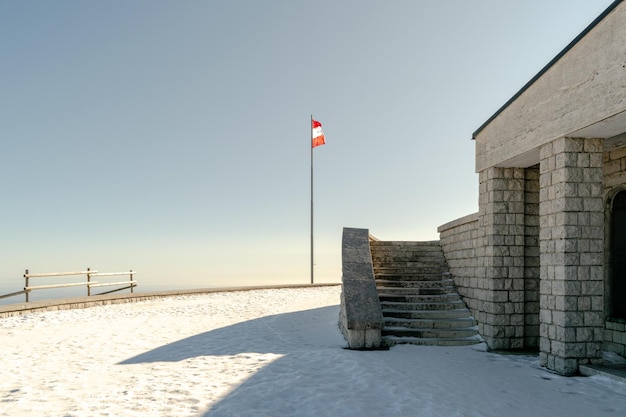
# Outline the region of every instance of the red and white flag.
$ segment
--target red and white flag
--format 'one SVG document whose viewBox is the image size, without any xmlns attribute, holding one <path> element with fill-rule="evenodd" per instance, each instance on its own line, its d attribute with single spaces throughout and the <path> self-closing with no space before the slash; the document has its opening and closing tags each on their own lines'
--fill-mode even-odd
<svg viewBox="0 0 626 417">
<path fill-rule="evenodd" d="M 324 134 L 322 130 L 322 126 L 320 122 L 312 119 L 312 148 L 314 148 L 325 144 L 325 138 Z"/>
</svg>

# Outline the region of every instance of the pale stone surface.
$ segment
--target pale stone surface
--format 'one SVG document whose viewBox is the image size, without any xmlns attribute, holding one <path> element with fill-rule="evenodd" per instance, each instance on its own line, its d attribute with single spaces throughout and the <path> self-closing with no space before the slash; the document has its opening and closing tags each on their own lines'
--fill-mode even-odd
<svg viewBox="0 0 626 417">
<path fill-rule="evenodd" d="M 381 346 L 381 330 L 383 326 L 383 318 L 375 282 L 369 243 L 369 233 L 367 229 L 344 228 L 342 242 L 342 288 L 339 325 L 342 333 L 351 349 L 375 349 Z"/>
<path fill-rule="evenodd" d="M 506 209 L 519 210 L 516 204 L 504 204 L 496 199 L 505 195 L 510 198 L 520 197 L 516 191 L 500 192 L 506 187 L 504 171 L 489 170 L 481 176 L 481 211 L 451 222 L 439 227 L 442 246 L 457 288 L 479 322 L 480 332 L 494 348 L 539 346 L 543 352 L 542 364 L 561 373 L 575 372 L 576 364 L 597 362 L 603 349 L 624 355 L 626 351 L 626 330 L 622 323 L 608 322 L 604 331 L 605 253 L 605 203 L 615 188 L 626 189 L 626 173 L 622 171 L 607 171 L 606 164 L 612 161 L 611 157 L 620 158 L 619 166 L 626 168 L 626 150 L 603 152 L 602 141 L 595 139 L 565 139 L 542 148 L 542 165 L 525 170 L 523 225 L 523 244 L 517 246 L 514 234 L 520 232 L 515 224 L 507 223 L 518 220 Z M 555 150 L 567 150 L 566 155 L 551 154 Z M 522 303 L 522 312 L 516 314 L 516 308 Z M 516 258 L 522 259 L 521 266 L 516 267 Z M 510 185 L 516 189 L 520 186 L 511 180 Z M 581 155 L 580 149 L 587 149 L 587 155 Z M 515 179 L 515 173 L 509 173 L 508 178 Z M 520 270 L 524 277 L 518 280 Z M 499 275 L 505 279 L 495 279 Z"/>
<path fill-rule="evenodd" d="M 492 166 L 516 166 L 527 167 L 539 162 L 538 148 L 562 137 L 610 137 L 624 132 L 626 116 L 626 85 L 624 53 L 623 47 L 626 43 L 626 4 L 622 2 L 603 21 L 594 28 L 493 120 L 476 135 L 476 171 L 480 172 Z M 585 150 L 581 148 L 571 151 L 578 152 Z M 556 149 L 555 154 L 562 150 Z"/>
<path fill-rule="evenodd" d="M 540 347 L 542 365 L 563 374 L 576 373 L 580 364 L 601 362 L 602 349 L 624 355 L 626 351 L 626 329 L 624 324 L 610 319 L 611 264 L 610 225 L 613 199 L 626 185 L 626 3 L 614 2 L 596 23 L 495 115 L 476 132 L 476 170 L 479 174 L 479 212 L 445 224 L 438 229 L 442 246 L 456 285 L 478 322 L 481 333 L 491 348 Z"/>
</svg>

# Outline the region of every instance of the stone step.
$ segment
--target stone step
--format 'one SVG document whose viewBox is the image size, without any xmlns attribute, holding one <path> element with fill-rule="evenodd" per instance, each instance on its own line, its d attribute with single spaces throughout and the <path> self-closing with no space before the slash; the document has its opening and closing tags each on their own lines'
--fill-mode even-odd
<svg viewBox="0 0 626 417">
<path fill-rule="evenodd" d="M 386 336 L 381 339 L 384 346 L 389 347 L 399 344 L 410 344 L 424 346 L 457 346 L 472 345 L 482 343 L 483 339 L 478 335 L 462 338 L 451 338 L 447 339 L 441 338 L 434 338 L 434 339 L 410 337 Z"/>
<path fill-rule="evenodd" d="M 430 287 L 389 287 L 378 285 L 377 284 L 377 288 L 379 296 L 388 295 L 441 295 L 445 294 L 456 293 L 454 287 L 450 286 Z"/>
<path fill-rule="evenodd" d="M 401 326 L 403 327 L 427 329 L 458 328 L 476 327 L 476 320 L 472 317 L 449 318 L 443 319 L 407 319 L 392 317 L 385 317 L 384 320 L 385 326 L 397 327 Z"/>
<path fill-rule="evenodd" d="M 465 304 L 462 300 L 450 300 L 452 301 L 440 302 L 401 302 L 381 301 L 381 308 L 384 310 L 417 311 L 430 310 L 455 310 L 460 308 L 464 308 Z"/>
<path fill-rule="evenodd" d="M 372 254 L 372 260 L 373 264 L 382 263 L 403 263 L 407 262 L 412 263 L 425 263 L 429 264 L 438 263 L 445 263 L 445 258 L 443 254 L 435 256 L 423 256 L 419 254 L 414 254 L 405 256 L 395 255 L 390 255 L 382 256 L 378 254 Z"/>
<path fill-rule="evenodd" d="M 413 274 L 411 275 L 420 274 L 442 274 L 449 271 L 445 263 L 428 265 L 427 264 L 411 265 L 411 261 L 406 263 L 401 265 L 399 264 L 374 264 L 374 275 L 381 274 L 393 274 L 398 275 Z"/>
<path fill-rule="evenodd" d="M 430 265 L 420 265 L 415 262 L 407 262 L 409 263 L 400 264 L 378 265 L 373 265 L 374 272 L 378 272 L 385 273 L 385 272 L 404 273 L 417 271 L 424 270 L 424 272 L 433 272 L 433 270 L 444 272 L 447 272 L 447 263 L 438 263 Z"/>
<path fill-rule="evenodd" d="M 369 242 L 378 293 L 385 325 L 382 330 L 383 344 L 387 346 L 403 343 L 422 345 L 445 346 L 473 344 L 483 342 L 478 333 L 477 324 L 460 296 L 456 291 L 448 269 L 446 260 L 438 241 L 424 242 Z"/>
<path fill-rule="evenodd" d="M 471 317 L 470 311 L 465 307 L 460 308 L 445 310 L 408 310 L 389 308 L 382 309 L 382 314 L 385 319 L 389 318 L 402 319 L 424 319 L 437 320 L 454 319 Z"/>
<path fill-rule="evenodd" d="M 426 280 L 422 281 L 418 280 L 398 280 L 376 279 L 377 286 L 384 288 L 442 288 L 451 288 L 453 285 L 453 281 L 450 279 L 438 280 Z"/>
<path fill-rule="evenodd" d="M 374 268 L 398 268 L 441 267 L 441 266 L 445 267 L 447 264 L 445 260 L 432 258 L 433 259 L 426 259 L 422 258 L 418 259 L 408 259 L 381 259 L 380 260 L 372 259 L 372 264 Z"/>
<path fill-rule="evenodd" d="M 440 244 L 432 245 L 434 244 L 411 245 L 379 245 L 370 243 L 370 249 L 372 252 L 383 253 L 437 253 L 442 252 L 442 248 Z"/>
<path fill-rule="evenodd" d="M 372 247 L 370 244 L 370 251 L 373 256 L 404 256 L 413 257 L 417 256 L 422 257 L 444 257 L 443 251 L 440 246 L 426 247 L 404 248 L 396 247 L 398 248 L 384 247 Z"/>
<path fill-rule="evenodd" d="M 394 253 L 392 252 L 401 253 L 413 252 L 422 253 L 438 253 L 443 251 L 441 245 L 437 244 L 429 244 L 421 242 L 423 244 L 410 244 L 406 245 L 400 244 L 386 244 L 388 245 L 374 244 L 370 243 L 370 251 L 380 253 Z"/>
<path fill-rule="evenodd" d="M 394 273 L 375 273 L 376 280 L 395 281 L 440 281 L 443 279 L 441 273 L 436 272 L 430 273 L 423 272 L 421 273 L 418 272 L 414 273 L 406 273 L 402 274 Z"/>
<path fill-rule="evenodd" d="M 381 254 L 420 254 L 424 256 L 439 256 L 443 254 L 443 249 L 439 246 L 433 246 L 397 247 L 388 247 L 374 246 L 370 245 L 370 250 L 374 255 Z"/>
<path fill-rule="evenodd" d="M 418 241 L 414 240 L 415 241 L 399 240 L 372 240 L 369 245 L 384 246 L 413 246 L 417 247 L 432 246 L 441 246 L 439 240 Z"/>
<path fill-rule="evenodd" d="M 408 247 L 402 248 L 398 247 L 394 248 L 388 247 L 372 247 L 370 244 L 370 251 L 374 255 L 408 255 L 419 254 L 423 256 L 443 256 L 443 251 L 440 246 L 434 247 Z"/>
<path fill-rule="evenodd" d="M 377 257 L 381 258 L 388 257 L 407 257 L 420 259 L 421 258 L 427 259 L 434 258 L 438 259 L 441 258 L 445 258 L 443 251 L 441 249 L 435 250 L 400 250 L 391 250 L 379 249 L 371 248 L 370 252 L 371 252 L 372 257 Z"/>
<path fill-rule="evenodd" d="M 373 268 L 375 275 L 379 273 L 382 274 L 394 274 L 398 275 L 409 274 L 424 273 L 429 274 L 438 273 L 440 274 L 448 272 L 447 264 L 443 263 L 442 264 L 432 265 L 427 266 L 413 265 L 400 265 L 378 266 L 374 265 Z"/>
<path fill-rule="evenodd" d="M 394 303 L 414 305 L 417 304 L 447 304 L 462 300 L 458 293 L 454 292 L 453 293 L 425 295 L 387 294 L 379 294 L 380 301 L 384 304 L 389 302 Z"/>
<path fill-rule="evenodd" d="M 394 248 L 374 247 L 370 247 L 370 251 L 373 259 L 391 259 L 395 258 L 406 259 L 422 259 L 426 260 L 431 259 L 446 259 L 441 247 L 435 247 L 413 248 Z"/>
<path fill-rule="evenodd" d="M 382 331 L 382 336 L 412 337 L 426 339 L 443 338 L 441 339 L 464 338 L 474 336 L 478 334 L 478 330 L 477 327 L 460 328 L 446 328 L 430 329 L 412 328 L 400 326 L 385 326 Z"/>
</svg>

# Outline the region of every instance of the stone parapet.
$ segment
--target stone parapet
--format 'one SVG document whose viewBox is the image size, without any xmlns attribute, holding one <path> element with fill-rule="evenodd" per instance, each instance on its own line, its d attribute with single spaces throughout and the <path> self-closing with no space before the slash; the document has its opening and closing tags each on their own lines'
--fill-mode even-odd
<svg viewBox="0 0 626 417">
<path fill-rule="evenodd" d="M 484 293 L 482 287 L 485 270 L 483 262 L 482 232 L 479 228 L 479 213 L 474 213 L 443 225 L 438 228 L 440 235 L 440 242 L 450 272 L 456 287 L 478 324 L 480 333 L 483 334 L 485 322 L 485 313 L 482 308 Z"/>
<path fill-rule="evenodd" d="M 479 217 L 479 213 L 477 212 L 465 216 L 455 220 L 449 222 L 442 225 L 437 228 L 438 233 L 447 233 L 450 231 L 465 225 L 472 225 L 473 223 L 478 221 Z M 475 224 L 474 226 L 469 226 L 475 228 Z"/>
<path fill-rule="evenodd" d="M 339 323 L 340 330 L 348 343 L 350 349 L 378 349 L 381 345 L 381 333 L 384 322 L 374 276 L 369 241 L 369 233 L 367 229 L 344 228 L 342 242 L 342 288 Z"/>
</svg>

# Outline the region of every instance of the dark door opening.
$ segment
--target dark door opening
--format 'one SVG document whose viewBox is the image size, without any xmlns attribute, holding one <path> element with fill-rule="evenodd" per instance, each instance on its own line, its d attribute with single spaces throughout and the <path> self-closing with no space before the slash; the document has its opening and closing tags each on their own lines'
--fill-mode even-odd
<svg viewBox="0 0 626 417">
<path fill-rule="evenodd" d="M 612 245 L 611 292 L 610 296 L 611 304 L 611 315 L 613 318 L 626 319 L 626 191 L 620 191 L 615 197 L 613 201 L 613 205 L 611 235 Z"/>
</svg>

